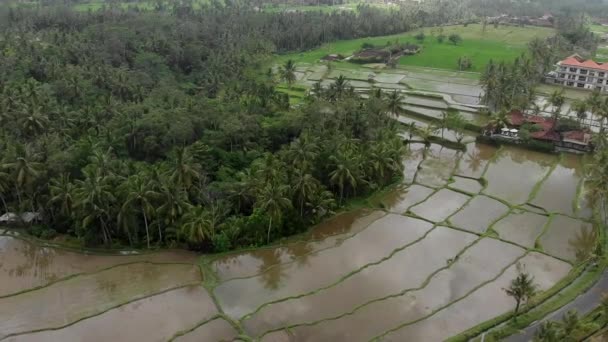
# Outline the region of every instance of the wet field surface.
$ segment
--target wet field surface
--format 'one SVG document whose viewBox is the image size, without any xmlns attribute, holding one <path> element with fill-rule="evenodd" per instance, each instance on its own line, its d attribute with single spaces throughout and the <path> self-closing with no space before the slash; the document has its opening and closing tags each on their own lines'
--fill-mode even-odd
<svg viewBox="0 0 608 342">
<path fill-rule="evenodd" d="M 582 159 L 574 156 L 550 156 L 508 147 L 499 149 L 470 142 L 464 152 L 438 146 L 414 144 L 405 160 L 404 182 L 378 200 L 377 207 L 339 214 L 284 245 L 215 256 L 202 256 L 180 251 L 124 256 L 82 254 L 57 248 L 38 246 L 16 236 L 0 234 L 0 341 L 232 341 L 244 337 L 267 341 L 441 341 L 514 308 L 514 300 L 503 291 L 522 268 L 532 275 L 540 290 L 547 290 L 568 274 L 594 242 L 595 236 L 582 191 Z"/>
</svg>

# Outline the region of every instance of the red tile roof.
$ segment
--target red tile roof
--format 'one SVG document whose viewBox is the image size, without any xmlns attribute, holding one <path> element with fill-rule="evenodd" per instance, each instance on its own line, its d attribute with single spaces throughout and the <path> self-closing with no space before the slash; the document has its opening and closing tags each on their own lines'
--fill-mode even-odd
<svg viewBox="0 0 608 342">
<path fill-rule="evenodd" d="M 574 55 L 569 57 L 562 61 L 558 62 L 559 65 L 568 66 L 581 67 L 600 70 L 604 70 L 608 71 L 608 63 L 598 63 L 590 59 L 586 60 L 582 59 L 579 55 Z"/>
<path fill-rule="evenodd" d="M 563 132 L 562 135 L 564 140 L 576 141 L 582 144 L 588 144 L 591 137 L 590 133 L 580 130 L 576 130 L 578 131 L 571 131 Z"/>
<path fill-rule="evenodd" d="M 539 131 L 533 132 L 530 136 L 535 139 L 553 141 L 560 141 L 560 134 L 553 130 L 554 126 L 554 119 L 542 116 L 528 115 L 523 114 L 520 110 L 513 110 L 509 115 L 509 120 L 512 126 L 521 126 L 524 124 L 528 123 L 537 125 L 540 129 Z"/>
<path fill-rule="evenodd" d="M 518 110 L 514 110 L 509 114 L 509 118 L 508 118 L 511 124 L 515 126 L 520 126 L 524 124 L 525 122 L 525 118 L 522 112 Z"/>
<path fill-rule="evenodd" d="M 560 141 L 561 139 L 559 133 L 553 130 L 542 130 L 533 133 L 532 132 L 530 136 L 533 138 L 541 140 L 554 141 Z"/>
</svg>

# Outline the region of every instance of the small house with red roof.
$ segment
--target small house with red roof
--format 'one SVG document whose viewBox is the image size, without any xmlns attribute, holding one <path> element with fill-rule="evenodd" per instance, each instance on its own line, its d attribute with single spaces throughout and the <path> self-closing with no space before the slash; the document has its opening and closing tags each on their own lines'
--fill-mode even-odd
<svg viewBox="0 0 608 342">
<path fill-rule="evenodd" d="M 593 90 L 599 90 L 604 92 L 608 92 L 608 63 L 599 63 L 592 60 L 584 60 L 580 55 L 575 54 L 557 63 L 556 70 L 549 75 L 548 80 L 554 83 L 569 87 Z"/>
<path fill-rule="evenodd" d="M 560 132 L 557 128 L 557 124 L 553 118 L 535 115 L 529 115 L 517 110 L 513 110 L 507 115 L 506 120 L 508 127 L 497 127 L 493 125 L 488 126 L 485 132 L 488 132 L 491 137 L 511 140 L 515 142 L 521 142 L 519 132 L 524 125 L 532 126 L 536 129 L 531 131 L 529 136 L 530 138 L 552 144 L 556 150 L 562 150 L 576 152 L 586 152 L 592 150 L 591 137 L 591 132 L 587 129 Z"/>
</svg>

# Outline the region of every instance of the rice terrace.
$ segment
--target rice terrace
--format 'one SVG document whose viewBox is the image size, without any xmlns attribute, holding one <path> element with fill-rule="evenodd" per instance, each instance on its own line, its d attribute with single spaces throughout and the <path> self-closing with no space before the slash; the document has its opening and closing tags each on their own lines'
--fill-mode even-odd
<svg viewBox="0 0 608 342">
<path fill-rule="evenodd" d="M 240 1 L 14 2 L 0 9 L 0 65 L 0 204 L 0 342 L 75 341 L 529 341 L 605 341 L 608 328 L 606 213 L 608 180 L 606 128 L 608 104 L 599 69 L 591 86 L 561 85 L 559 73 L 573 67 L 563 61 L 594 59 L 593 66 L 603 68 L 599 35 L 607 27 L 600 15 L 608 8 L 581 0 L 578 10 L 557 2 L 468 0 L 458 4 L 438 1 L 315 1 Z M 577 71 L 576 82 L 590 74 Z"/>
</svg>

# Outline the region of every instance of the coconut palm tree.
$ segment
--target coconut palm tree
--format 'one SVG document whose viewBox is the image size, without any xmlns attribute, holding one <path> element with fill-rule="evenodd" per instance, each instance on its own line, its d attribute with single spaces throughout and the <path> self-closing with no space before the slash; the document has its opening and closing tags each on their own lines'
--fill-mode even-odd
<svg viewBox="0 0 608 342">
<path fill-rule="evenodd" d="M 557 125 L 558 119 L 565 101 L 564 91 L 565 90 L 561 89 L 560 90 L 556 90 L 550 95 L 548 99 L 548 103 L 552 106 L 552 116 L 554 121 L 553 125 L 553 129 Z"/>
<path fill-rule="evenodd" d="M 54 204 L 58 204 L 60 209 L 59 210 L 61 214 L 67 217 L 71 217 L 74 204 L 74 186 L 70 179 L 69 174 L 63 174 L 58 178 L 52 179 L 49 185 L 49 188 L 51 196 L 48 203 Z"/>
<path fill-rule="evenodd" d="M 6 202 L 5 195 L 9 191 L 10 185 L 10 174 L 6 172 L 5 172 L 0 169 L 0 199 L 2 202 L 5 212 L 9 212 L 8 206 Z"/>
<path fill-rule="evenodd" d="M 212 228 L 212 223 L 210 219 L 209 214 L 202 206 L 194 206 L 187 209 L 182 217 L 182 223 L 179 229 L 179 236 L 183 237 L 188 243 L 199 244 L 206 240 L 211 239 L 213 235 Z"/>
<path fill-rule="evenodd" d="M 520 272 L 516 278 L 512 280 L 510 285 L 505 291 L 507 295 L 513 297 L 516 302 L 516 305 L 514 313 L 517 315 L 522 301 L 528 302 L 530 298 L 535 295 L 537 286 L 534 283 L 534 279 L 528 273 Z"/>
<path fill-rule="evenodd" d="M 285 185 L 274 184 L 271 182 L 264 187 L 260 193 L 256 201 L 256 206 L 265 212 L 269 217 L 269 223 L 267 235 L 267 243 L 270 243 L 270 233 L 274 222 L 280 222 L 282 216 L 284 211 L 291 208 L 292 204 L 288 197 L 289 188 Z"/>
<path fill-rule="evenodd" d="M 319 182 L 310 174 L 305 172 L 300 169 L 295 169 L 292 178 L 292 183 L 291 188 L 293 192 L 294 196 L 294 202 L 298 203 L 300 211 L 300 216 L 304 218 L 304 206 L 309 200 L 311 196 L 316 190 L 319 186 Z"/>
<path fill-rule="evenodd" d="M 587 102 L 580 100 L 574 100 L 571 106 L 572 110 L 576 113 L 576 115 L 579 121 L 579 123 L 587 117 L 588 106 Z"/>
<path fill-rule="evenodd" d="M 285 62 L 285 64 L 281 67 L 280 72 L 281 77 L 284 81 L 288 83 L 289 88 L 291 88 L 292 84 L 295 82 L 296 78 L 295 72 L 296 70 L 295 63 L 290 58 L 289 60 Z"/>
<path fill-rule="evenodd" d="M 493 114 L 489 122 L 489 125 L 493 127 L 500 128 L 507 127 L 509 123 L 508 113 L 506 110 L 502 110 L 498 112 Z"/>
<path fill-rule="evenodd" d="M 2 169 L 9 170 L 13 176 L 13 180 L 19 203 L 22 204 L 22 194 L 24 190 L 30 192 L 34 182 L 35 182 L 40 175 L 43 169 L 43 164 L 37 161 L 38 156 L 30 145 L 16 145 L 14 152 L 2 166 Z"/>
<path fill-rule="evenodd" d="M 149 222 L 155 210 L 153 203 L 153 199 L 158 197 L 158 193 L 152 190 L 149 180 L 140 175 L 136 175 L 129 177 L 119 186 L 119 190 L 123 193 L 124 202 L 121 208 L 121 213 L 119 216 L 119 221 L 122 216 L 132 212 L 141 212 L 143 217 L 145 230 L 146 234 L 147 248 L 150 248 L 150 241 Z M 162 234 L 160 225 L 158 225 L 159 233 L 159 241 L 162 241 Z"/>
<path fill-rule="evenodd" d="M 195 160 L 194 156 L 189 147 L 178 147 L 175 152 L 173 162 L 173 171 L 171 175 L 171 180 L 177 185 L 183 189 L 187 190 L 191 188 L 196 180 L 200 179 L 202 172 L 202 166 Z"/>
<path fill-rule="evenodd" d="M 96 172 L 89 170 L 84 170 L 85 180 L 76 180 L 74 190 L 75 210 L 81 224 L 85 229 L 94 228 L 100 228 L 105 245 L 111 244 L 112 237 L 109 225 L 111 217 L 110 209 L 116 199 L 113 193 L 114 188 L 109 182 L 109 177 L 100 175 Z"/>
<path fill-rule="evenodd" d="M 340 192 L 340 203 L 341 205 L 344 197 L 344 190 L 347 186 L 354 190 L 358 185 L 358 180 L 359 174 L 358 163 L 350 155 L 346 155 L 343 153 L 340 153 L 330 156 L 329 160 L 332 164 L 332 170 L 329 175 L 331 184 L 339 186 Z"/>
<path fill-rule="evenodd" d="M 397 90 L 392 91 L 394 92 L 389 93 L 386 97 L 386 103 L 389 113 L 396 117 L 398 117 L 403 110 L 401 106 L 402 105 L 403 97 L 401 93 L 397 92 Z"/>
<path fill-rule="evenodd" d="M 602 97 L 600 91 L 596 89 L 584 100 L 587 104 L 588 108 L 592 115 L 596 117 L 600 116 L 600 111 L 602 110 L 603 104 Z M 603 120 L 601 120 L 600 123 L 600 130 L 603 130 Z"/>
<path fill-rule="evenodd" d="M 311 170 L 319 153 L 318 138 L 315 137 L 308 132 L 300 134 L 300 137 L 291 143 L 287 151 L 287 157 L 292 166 L 305 171 Z"/>
<path fill-rule="evenodd" d="M 556 322 L 550 321 L 544 321 L 540 326 L 536 332 L 534 337 L 533 342 L 560 342 L 561 338 L 559 330 L 560 326 Z"/>
</svg>

